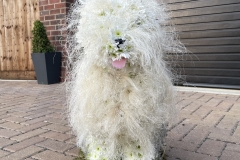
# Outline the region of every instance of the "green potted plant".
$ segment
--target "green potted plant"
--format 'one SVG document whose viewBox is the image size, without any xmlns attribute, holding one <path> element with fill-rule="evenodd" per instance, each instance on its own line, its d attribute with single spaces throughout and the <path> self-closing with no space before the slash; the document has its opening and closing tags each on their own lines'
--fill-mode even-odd
<svg viewBox="0 0 240 160">
<path fill-rule="evenodd" d="M 45 27 L 44 26 L 39 20 L 34 21 L 34 26 L 32 31 L 33 35 L 32 46 L 32 58 L 35 70 L 38 83 L 39 84 L 49 84 L 58 83 L 60 82 L 61 62 L 61 52 L 55 52 L 54 48 L 51 44 L 47 36 Z"/>
</svg>

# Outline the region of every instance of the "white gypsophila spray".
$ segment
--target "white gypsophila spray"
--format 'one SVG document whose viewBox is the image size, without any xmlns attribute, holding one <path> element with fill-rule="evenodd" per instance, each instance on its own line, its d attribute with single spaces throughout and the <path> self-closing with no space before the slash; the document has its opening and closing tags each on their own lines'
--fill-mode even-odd
<svg viewBox="0 0 240 160">
<path fill-rule="evenodd" d="M 158 152 L 162 148 L 166 127 L 175 113 L 174 94 L 171 75 L 166 67 L 166 63 L 163 59 L 167 53 L 184 52 L 184 47 L 176 39 L 175 33 L 172 27 L 167 25 L 168 16 L 164 4 L 160 3 L 155 0 L 77 0 L 73 6 L 67 19 L 68 26 L 67 27 L 68 33 L 66 47 L 68 55 L 68 76 L 66 82 L 68 98 L 69 116 L 70 123 L 77 137 L 77 144 L 84 152 L 88 160 L 150 160 L 155 159 L 159 156 Z"/>
</svg>

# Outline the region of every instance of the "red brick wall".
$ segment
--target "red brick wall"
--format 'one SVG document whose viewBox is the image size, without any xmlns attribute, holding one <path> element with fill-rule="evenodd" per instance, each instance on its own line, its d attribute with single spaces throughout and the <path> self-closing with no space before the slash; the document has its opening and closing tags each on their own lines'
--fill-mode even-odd
<svg viewBox="0 0 240 160">
<path fill-rule="evenodd" d="M 63 81 L 65 77 L 65 65 L 66 53 L 62 45 L 63 43 L 64 45 L 65 41 L 66 34 L 59 29 L 65 25 L 65 19 L 70 6 L 75 0 L 39 0 L 40 14 L 40 21 L 43 22 L 43 23 L 46 28 L 48 37 L 54 47 L 56 51 L 62 52 L 63 57 L 62 59 L 61 76 L 61 80 Z"/>
</svg>

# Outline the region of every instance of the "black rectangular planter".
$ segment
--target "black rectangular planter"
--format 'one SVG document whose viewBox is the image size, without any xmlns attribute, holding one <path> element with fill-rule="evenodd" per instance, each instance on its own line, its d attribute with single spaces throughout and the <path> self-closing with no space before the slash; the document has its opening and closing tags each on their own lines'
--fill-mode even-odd
<svg viewBox="0 0 240 160">
<path fill-rule="evenodd" d="M 61 64 L 61 52 L 51 52 L 49 53 L 32 53 L 32 58 L 36 74 L 37 78 L 38 84 L 51 84 L 58 83 L 60 82 Z"/>
</svg>

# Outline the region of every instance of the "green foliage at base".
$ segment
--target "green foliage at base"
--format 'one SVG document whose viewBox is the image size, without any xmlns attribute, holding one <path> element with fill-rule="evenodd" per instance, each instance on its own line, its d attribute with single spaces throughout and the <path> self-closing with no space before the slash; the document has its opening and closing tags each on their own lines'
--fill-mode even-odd
<svg viewBox="0 0 240 160">
<path fill-rule="evenodd" d="M 86 160 L 85 156 L 81 149 L 80 149 L 78 153 L 78 157 L 73 159 L 74 160 Z"/>
<path fill-rule="evenodd" d="M 163 160 L 167 160 L 168 156 L 166 154 L 165 155 L 163 151 L 161 155 L 162 159 Z"/>
<path fill-rule="evenodd" d="M 80 149 L 78 153 L 78 157 L 77 157 L 72 160 L 87 160 L 85 157 L 85 156 L 81 149 Z M 163 157 L 159 159 L 163 160 L 167 160 L 167 158 L 168 156 L 163 153 L 165 152 L 162 152 L 161 156 L 159 157 Z"/>
<path fill-rule="evenodd" d="M 43 24 L 43 23 L 38 20 L 37 19 L 34 23 L 34 26 L 32 31 L 33 35 L 32 46 L 32 52 L 35 53 L 39 53 L 54 52 L 54 48 L 51 44 L 47 36 L 46 30 Z"/>
</svg>

